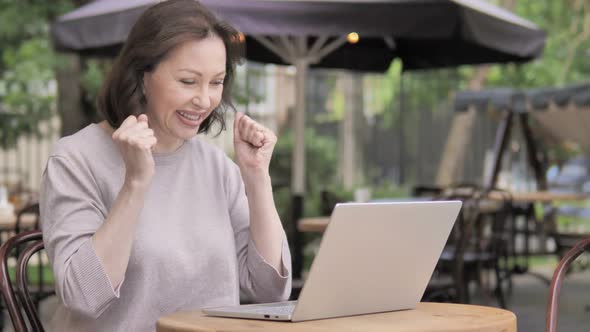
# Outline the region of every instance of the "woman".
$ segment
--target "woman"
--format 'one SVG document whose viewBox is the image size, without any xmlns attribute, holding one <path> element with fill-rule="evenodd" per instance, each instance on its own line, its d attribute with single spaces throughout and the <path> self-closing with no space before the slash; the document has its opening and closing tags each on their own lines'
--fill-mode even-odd
<svg viewBox="0 0 590 332">
<path fill-rule="evenodd" d="M 290 256 L 285 235 L 274 204 L 268 167 L 277 136 L 243 114 L 237 113 L 233 126 L 236 165 L 219 150 L 195 136 L 208 131 L 217 123 L 223 129 L 225 108 L 231 107 L 230 90 L 236 63 L 241 56 L 238 32 L 215 17 L 195 0 L 169 0 L 151 7 L 139 18 L 105 82 L 98 104 L 107 121 L 89 126 L 57 143 L 44 171 L 41 201 L 42 227 L 47 251 L 54 271 L 60 304 L 52 325 L 56 331 L 154 331 L 157 318 L 168 313 L 205 307 L 239 304 L 240 288 L 258 302 L 282 301 L 288 298 L 291 285 Z"/>
</svg>

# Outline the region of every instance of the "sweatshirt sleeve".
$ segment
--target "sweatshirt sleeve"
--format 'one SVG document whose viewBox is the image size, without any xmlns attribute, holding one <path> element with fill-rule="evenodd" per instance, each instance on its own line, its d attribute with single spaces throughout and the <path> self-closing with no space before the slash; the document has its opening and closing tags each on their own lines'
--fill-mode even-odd
<svg viewBox="0 0 590 332">
<path fill-rule="evenodd" d="M 239 279 L 241 289 L 256 302 L 273 302 L 284 301 L 288 299 L 291 291 L 291 257 L 286 236 L 283 231 L 282 250 L 282 271 L 278 271 L 265 260 L 258 251 L 250 235 L 249 222 L 249 208 L 244 186 L 238 167 L 232 162 L 231 173 L 227 178 L 229 210 L 231 220 L 234 231 L 239 268 Z"/>
<path fill-rule="evenodd" d="M 98 187 L 91 173 L 62 156 L 51 156 L 48 161 L 42 180 L 40 200 L 40 207 L 43 235 L 47 253 L 54 272 L 57 293 L 67 308 L 83 316 L 95 318 L 101 315 L 113 301 L 119 297 L 119 289 L 122 283 L 114 289 L 93 247 L 91 237 L 101 225 L 106 217 L 107 212 Z"/>
</svg>

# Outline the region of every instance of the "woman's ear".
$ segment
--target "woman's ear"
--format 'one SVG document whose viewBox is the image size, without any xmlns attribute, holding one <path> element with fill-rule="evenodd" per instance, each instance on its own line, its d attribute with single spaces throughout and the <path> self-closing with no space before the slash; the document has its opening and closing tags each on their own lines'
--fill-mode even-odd
<svg viewBox="0 0 590 332">
<path fill-rule="evenodd" d="M 146 94 L 146 88 L 149 81 L 150 75 L 152 73 L 150 73 L 146 71 L 143 75 L 142 82 L 141 86 L 143 95 L 145 96 Z"/>
<path fill-rule="evenodd" d="M 147 95 L 146 91 L 151 77 L 149 72 L 144 72 L 143 76 L 140 82 L 138 82 L 139 87 L 138 88 L 140 89 L 139 94 L 139 102 L 144 105 L 147 104 Z"/>
</svg>

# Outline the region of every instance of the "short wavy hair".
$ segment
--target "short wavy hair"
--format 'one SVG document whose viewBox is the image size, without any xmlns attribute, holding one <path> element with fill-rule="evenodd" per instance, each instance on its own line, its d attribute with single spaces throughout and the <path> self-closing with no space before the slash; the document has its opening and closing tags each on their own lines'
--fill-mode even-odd
<svg viewBox="0 0 590 332">
<path fill-rule="evenodd" d="M 138 115 L 144 112 L 147 100 L 144 94 L 143 81 L 144 73 L 154 70 L 161 61 L 175 48 L 188 41 L 201 40 L 213 35 L 222 39 L 226 49 L 226 73 L 220 105 L 201 124 L 198 133 L 207 133 L 216 122 L 219 124 L 219 132 L 225 129 L 225 114 L 228 109 L 235 109 L 231 99 L 231 92 L 234 79 L 236 66 L 244 56 L 244 48 L 239 31 L 217 17 L 198 1 L 194 0 L 169 0 L 157 4 L 147 9 L 140 17 L 133 27 L 109 74 L 103 84 L 97 103 L 98 109 L 112 127 L 118 128 L 129 115 Z"/>
</svg>

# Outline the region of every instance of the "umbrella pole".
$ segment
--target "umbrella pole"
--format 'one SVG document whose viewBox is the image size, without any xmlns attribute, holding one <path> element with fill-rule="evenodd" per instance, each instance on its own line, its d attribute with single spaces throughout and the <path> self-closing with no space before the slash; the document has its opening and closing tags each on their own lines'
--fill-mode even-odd
<svg viewBox="0 0 590 332">
<path fill-rule="evenodd" d="M 501 167 L 502 163 L 503 155 L 507 146 L 511 133 L 511 129 L 513 117 L 513 111 L 510 107 L 510 109 L 506 110 L 503 118 L 497 130 L 495 139 L 494 148 L 493 168 L 492 172 L 486 180 L 485 178 L 484 184 L 486 189 L 492 189 L 496 187 L 497 181 Z"/>
<path fill-rule="evenodd" d="M 293 191 L 294 194 L 303 194 L 305 191 L 305 148 L 305 102 L 306 98 L 305 87 L 305 82 L 307 75 L 308 64 L 305 59 L 296 60 L 296 101 L 294 117 L 294 137 L 293 160 L 293 171 L 292 175 Z"/>
<path fill-rule="evenodd" d="M 537 183 L 537 190 L 547 190 L 547 181 L 545 177 L 545 166 L 541 160 L 539 160 L 538 151 L 528 120 L 528 114 L 524 113 L 520 113 L 518 116 L 520 121 L 524 136 L 527 150 L 527 155 L 529 162 L 533 169 L 535 174 L 535 178 Z"/>
<path fill-rule="evenodd" d="M 305 102 L 306 98 L 305 85 L 309 64 L 306 58 L 302 58 L 295 61 L 296 71 L 296 102 L 294 116 L 294 137 L 292 173 L 292 225 L 294 226 L 293 239 L 293 246 L 294 250 L 293 257 L 293 279 L 300 279 L 303 268 L 303 234 L 297 231 L 297 221 L 303 217 L 304 208 L 305 178 Z"/>
<path fill-rule="evenodd" d="M 293 119 L 294 129 L 294 141 L 292 159 L 292 175 L 291 180 L 292 202 L 292 212 L 291 227 L 293 251 L 292 256 L 292 275 L 294 279 L 300 279 L 303 268 L 303 235 L 297 230 L 297 223 L 304 215 L 305 175 L 305 131 L 306 89 L 305 85 L 310 64 L 318 63 L 324 57 L 343 45 L 347 43 L 347 37 L 343 36 L 333 40 L 323 37 L 317 38 L 311 47 L 308 47 L 308 36 L 299 36 L 291 38 L 283 37 L 276 38 L 260 36 L 252 36 L 259 42 L 286 62 L 296 66 L 296 101 Z M 293 294 L 295 299 L 299 294 Z"/>
<path fill-rule="evenodd" d="M 295 82 L 296 95 L 295 108 L 293 115 L 293 140 L 291 182 L 291 215 L 290 232 L 292 236 L 290 240 L 293 249 L 292 254 L 292 275 L 293 279 L 301 279 L 303 267 L 303 237 L 302 233 L 298 231 L 297 224 L 299 220 L 303 217 L 304 207 L 305 179 L 305 103 L 306 99 L 305 90 L 305 84 L 307 77 L 307 73 L 310 63 L 310 59 L 307 47 L 307 37 L 303 36 L 291 38 L 284 37 L 276 38 L 253 35 L 252 37 L 269 50 L 277 55 L 284 61 L 296 67 Z M 292 298 L 296 299 L 299 293 L 293 293 Z"/>
<path fill-rule="evenodd" d="M 404 72 L 402 67 L 400 75 L 400 81 L 399 90 L 400 94 L 399 99 L 398 138 L 398 147 L 399 151 L 398 162 L 398 180 L 400 187 L 405 182 L 404 161 L 404 157 L 405 153 L 404 148 L 405 143 L 404 140 L 404 110 L 405 106 L 404 91 Z"/>
</svg>

